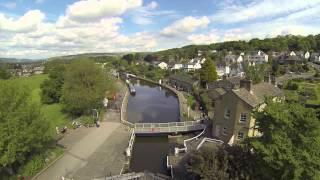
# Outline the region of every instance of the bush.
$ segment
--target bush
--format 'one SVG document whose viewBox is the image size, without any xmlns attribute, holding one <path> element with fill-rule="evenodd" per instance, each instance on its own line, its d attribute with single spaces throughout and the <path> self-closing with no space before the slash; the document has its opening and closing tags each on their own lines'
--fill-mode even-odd
<svg viewBox="0 0 320 180">
<path fill-rule="evenodd" d="M 299 86 L 298 84 L 293 82 L 293 81 L 290 80 L 290 82 L 289 80 L 285 87 L 285 89 L 292 90 L 296 90 L 300 87 Z"/>
<path fill-rule="evenodd" d="M 91 126 L 95 124 L 94 119 L 90 116 L 83 116 L 79 118 L 80 123 L 85 126 Z"/>
</svg>

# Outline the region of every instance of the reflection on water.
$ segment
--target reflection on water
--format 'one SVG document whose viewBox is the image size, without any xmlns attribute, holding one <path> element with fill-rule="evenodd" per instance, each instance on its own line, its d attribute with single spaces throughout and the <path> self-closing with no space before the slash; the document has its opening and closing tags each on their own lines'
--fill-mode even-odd
<svg viewBox="0 0 320 180">
<path fill-rule="evenodd" d="M 179 121 L 179 106 L 177 97 L 174 93 L 166 89 L 153 84 L 142 81 L 131 81 L 136 89 L 136 96 L 130 96 L 128 103 L 128 121 L 133 122 L 170 122 Z M 130 167 L 132 171 L 137 172 L 142 172 L 146 170 L 151 172 L 167 174 L 166 163 L 166 157 L 170 151 L 173 151 L 174 145 L 173 143 L 169 143 L 167 136 L 162 136 L 160 137 L 136 137 L 136 139 L 133 148 L 133 155 L 130 163 Z"/>
<path fill-rule="evenodd" d="M 136 90 L 136 95 L 129 97 L 128 106 L 128 121 L 133 122 L 174 122 L 179 120 L 179 107 L 178 100 L 174 93 L 166 89 L 156 85 L 142 81 L 137 82 L 132 80 L 133 85 Z"/>
</svg>

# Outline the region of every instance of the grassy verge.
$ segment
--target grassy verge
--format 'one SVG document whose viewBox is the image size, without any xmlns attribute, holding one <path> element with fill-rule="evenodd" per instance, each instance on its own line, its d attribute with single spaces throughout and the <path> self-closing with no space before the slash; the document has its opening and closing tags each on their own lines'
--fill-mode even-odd
<svg viewBox="0 0 320 180">
<path fill-rule="evenodd" d="M 56 133 L 56 126 L 61 127 L 71 124 L 69 123 L 67 115 L 62 113 L 62 104 L 52 104 L 48 105 L 44 104 L 41 104 L 41 99 L 40 94 L 41 91 L 40 86 L 43 81 L 49 77 L 46 75 L 37 75 L 35 76 L 27 77 L 23 77 L 10 80 L 23 85 L 25 87 L 31 90 L 31 101 L 38 103 L 41 105 L 41 111 L 45 119 L 49 125 L 49 130 L 52 137 L 54 140 L 58 137 Z M 19 175 L 26 177 L 32 177 L 53 161 L 63 153 L 63 149 L 55 145 L 54 143 L 48 145 L 48 148 L 42 152 L 36 155 L 29 157 L 25 165 L 19 169 Z M 12 177 L 15 179 L 18 177 Z"/>
</svg>

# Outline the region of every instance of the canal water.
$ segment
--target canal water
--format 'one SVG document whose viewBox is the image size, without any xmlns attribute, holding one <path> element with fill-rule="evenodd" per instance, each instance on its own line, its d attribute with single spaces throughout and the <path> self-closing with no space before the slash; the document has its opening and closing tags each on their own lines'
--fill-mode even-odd
<svg viewBox="0 0 320 180">
<path fill-rule="evenodd" d="M 133 122 L 141 122 L 148 123 L 175 122 L 179 121 L 179 105 L 178 100 L 175 94 L 168 90 L 157 85 L 152 84 L 141 80 L 131 81 L 133 84 L 137 94 L 129 96 L 128 105 L 128 121 Z M 130 164 L 130 169 L 135 172 L 140 172 L 147 171 L 157 173 L 167 174 L 166 161 L 166 157 L 171 151 L 172 153 L 175 143 L 169 141 L 167 136 L 155 136 L 151 137 L 149 136 L 141 137 L 137 136 L 133 148 L 132 158 Z"/>
</svg>

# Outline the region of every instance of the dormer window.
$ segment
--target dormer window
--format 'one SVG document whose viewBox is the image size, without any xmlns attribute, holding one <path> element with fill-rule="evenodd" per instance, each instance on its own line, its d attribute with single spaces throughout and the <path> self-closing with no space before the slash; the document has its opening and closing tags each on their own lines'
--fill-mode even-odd
<svg viewBox="0 0 320 180">
<path fill-rule="evenodd" d="M 247 113 L 241 113 L 240 118 L 240 123 L 245 123 L 247 120 Z"/>
<path fill-rule="evenodd" d="M 229 120 L 231 112 L 229 109 L 226 109 L 225 112 L 225 118 L 228 118 Z"/>
</svg>

